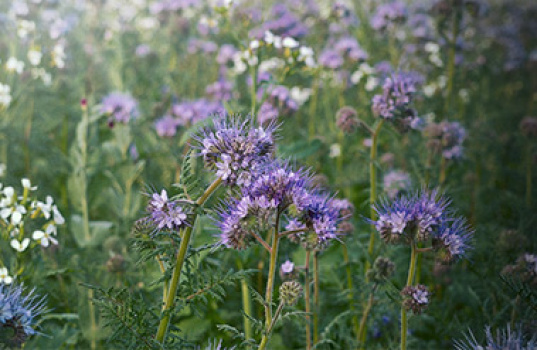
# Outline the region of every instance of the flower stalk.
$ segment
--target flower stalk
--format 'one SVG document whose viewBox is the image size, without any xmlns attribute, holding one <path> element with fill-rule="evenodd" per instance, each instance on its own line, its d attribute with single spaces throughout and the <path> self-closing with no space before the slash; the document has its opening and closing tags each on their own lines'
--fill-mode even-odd
<svg viewBox="0 0 537 350">
<path fill-rule="evenodd" d="M 411 242 L 411 253 L 410 262 L 407 279 L 406 286 L 411 286 L 413 282 L 415 271 L 416 262 L 418 254 L 415 242 Z M 402 304 L 401 311 L 401 350 L 406 350 L 407 332 L 408 327 L 407 312 L 404 306 Z"/>
</svg>

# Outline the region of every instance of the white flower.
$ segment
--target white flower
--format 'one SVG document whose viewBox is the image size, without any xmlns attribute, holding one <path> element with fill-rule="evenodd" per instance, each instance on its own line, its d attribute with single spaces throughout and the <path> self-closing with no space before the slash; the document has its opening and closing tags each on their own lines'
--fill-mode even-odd
<svg viewBox="0 0 537 350">
<path fill-rule="evenodd" d="M 57 43 L 54 47 L 52 56 L 54 65 L 58 68 L 61 69 L 65 67 L 65 57 L 66 57 L 63 45 Z"/>
<path fill-rule="evenodd" d="M 27 55 L 28 59 L 32 65 L 36 66 L 40 64 L 42 56 L 42 53 L 39 51 L 34 49 L 30 49 L 32 50 L 29 50 Z"/>
<path fill-rule="evenodd" d="M 28 238 L 24 238 L 22 242 L 20 242 L 16 239 L 12 239 L 10 243 L 11 247 L 17 251 L 19 252 L 23 252 L 28 246 L 30 242 L 30 239 Z"/>
<path fill-rule="evenodd" d="M 47 196 L 46 198 L 46 202 L 37 201 L 32 203 L 32 208 L 39 208 L 47 221 L 50 217 L 50 215 L 52 210 L 53 202 L 54 202 L 52 197 L 51 196 Z"/>
<path fill-rule="evenodd" d="M 18 27 L 17 32 L 18 36 L 23 39 L 27 37 L 29 33 L 35 31 L 36 26 L 35 23 L 36 22 L 24 20 L 20 20 L 18 23 Z"/>
<path fill-rule="evenodd" d="M 362 63 L 361 65 L 360 63 L 359 70 L 362 72 L 367 75 L 371 75 L 371 74 L 375 73 L 375 69 L 368 64 L 366 63 Z"/>
<path fill-rule="evenodd" d="M 259 64 L 259 71 L 264 72 L 270 72 L 274 70 L 275 69 L 283 67 L 286 63 L 281 59 L 277 57 L 275 57 L 271 58 L 271 59 L 263 61 Z"/>
<path fill-rule="evenodd" d="M 299 46 L 299 42 L 294 39 L 290 37 L 287 37 L 283 39 L 282 43 L 283 47 L 289 48 L 291 49 L 295 48 Z"/>
<path fill-rule="evenodd" d="M 440 48 L 438 44 L 434 42 L 429 42 L 425 44 L 424 48 L 426 52 L 433 53 L 438 53 Z"/>
<path fill-rule="evenodd" d="M 378 86 L 379 82 L 379 81 L 376 77 L 370 76 L 367 81 L 365 85 L 365 89 L 368 91 L 372 91 L 373 90 Z"/>
<path fill-rule="evenodd" d="M 273 44 L 276 37 L 271 31 L 265 31 L 264 36 L 264 41 L 268 44 Z"/>
<path fill-rule="evenodd" d="M 430 62 L 431 62 L 438 67 L 442 67 L 443 66 L 443 62 L 438 53 L 432 53 L 429 57 Z"/>
<path fill-rule="evenodd" d="M 13 280 L 14 279 L 10 276 L 9 276 L 7 268 L 3 267 L 4 268 L 0 268 L 0 283 L 9 284 L 11 284 Z"/>
<path fill-rule="evenodd" d="M 424 86 L 423 88 L 423 92 L 425 96 L 430 97 L 435 93 L 437 88 L 435 84 L 433 83 L 434 84 L 429 84 Z"/>
<path fill-rule="evenodd" d="M 54 217 L 54 221 L 57 225 L 61 225 L 65 223 L 65 219 L 64 218 L 58 209 L 56 205 L 55 205 L 51 208 L 53 209 Z"/>
<path fill-rule="evenodd" d="M 11 94 L 11 87 L 8 85 L 0 83 L 0 105 L 3 105 L 4 107 L 8 107 L 11 102 L 12 99 Z"/>
<path fill-rule="evenodd" d="M 21 179 L 21 183 L 24 189 L 27 189 L 33 191 L 37 189 L 37 186 L 32 187 L 31 184 L 30 180 L 26 178 L 22 178 L 24 179 Z"/>
<path fill-rule="evenodd" d="M 469 93 L 467 89 L 463 89 L 459 90 L 459 96 L 462 100 L 464 103 L 468 103 L 470 99 L 469 97 Z"/>
<path fill-rule="evenodd" d="M 56 227 L 53 225 L 48 225 L 45 232 L 38 230 L 34 231 L 32 238 L 37 241 L 40 241 L 40 243 L 43 247 L 47 247 L 52 243 L 53 245 L 57 245 L 58 241 L 52 236 L 56 234 Z"/>
<path fill-rule="evenodd" d="M 7 71 L 11 72 L 15 72 L 19 74 L 22 73 L 22 72 L 24 68 L 24 62 L 22 61 L 17 60 L 15 57 L 11 57 L 7 60 L 6 65 L 6 67 Z"/>
<path fill-rule="evenodd" d="M 302 88 L 295 86 L 290 89 L 290 94 L 293 100 L 295 100 L 299 105 L 303 105 L 309 98 L 311 96 L 312 90 L 308 88 Z"/>
<path fill-rule="evenodd" d="M 330 147 L 329 157 L 332 158 L 333 158 L 337 157 L 341 155 L 341 145 L 336 143 L 334 145 L 333 143 Z"/>
<path fill-rule="evenodd" d="M 249 48 L 253 50 L 257 49 L 258 47 L 259 49 L 260 43 L 258 40 L 252 40 L 249 45 Z"/>
<path fill-rule="evenodd" d="M 12 207 L 3 208 L 0 212 L 0 217 L 6 221 L 7 223 L 7 219 L 11 217 L 11 222 L 14 226 L 18 225 L 22 222 L 22 218 L 25 213 L 26 215 L 26 210 L 24 206 L 18 205 L 16 205 Z"/>
<path fill-rule="evenodd" d="M 364 72 L 360 71 L 362 70 L 357 70 L 351 75 L 350 79 L 352 83 L 356 85 L 357 84 L 359 83 L 364 75 Z"/>
</svg>

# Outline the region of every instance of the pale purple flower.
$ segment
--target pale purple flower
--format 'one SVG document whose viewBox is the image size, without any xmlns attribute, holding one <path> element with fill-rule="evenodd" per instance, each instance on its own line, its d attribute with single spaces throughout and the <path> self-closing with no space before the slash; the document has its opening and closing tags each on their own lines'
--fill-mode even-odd
<svg viewBox="0 0 537 350">
<path fill-rule="evenodd" d="M 130 121 L 131 118 L 136 118 L 139 114 L 138 107 L 138 103 L 130 94 L 126 93 L 117 92 L 113 92 L 103 98 L 101 105 L 101 113 L 110 115 L 114 118 L 116 122 L 126 123 Z"/>
<path fill-rule="evenodd" d="M 399 193 L 408 189 L 411 184 L 411 180 L 409 174 L 403 171 L 397 170 L 392 170 L 385 174 L 383 178 L 383 188 L 387 195 L 390 199 L 394 199 Z"/>
<path fill-rule="evenodd" d="M 176 135 L 177 129 L 177 128 L 180 123 L 177 119 L 169 115 L 167 115 L 155 121 L 155 127 L 157 134 L 161 137 L 172 137 Z"/>
</svg>

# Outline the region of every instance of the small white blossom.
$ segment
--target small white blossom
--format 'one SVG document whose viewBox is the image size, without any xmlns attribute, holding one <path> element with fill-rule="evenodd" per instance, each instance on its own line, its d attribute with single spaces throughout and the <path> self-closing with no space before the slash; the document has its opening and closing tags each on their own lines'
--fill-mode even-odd
<svg viewBox="0 0 537 350">
<path fill-rule="evenodd" d="M 32 50 L 29 50 L 27 55 L 28 59 L 32 65 L 36 66 L 40 64 L 42 57 L 42 53 L 39 51 L 34 49 L 30 49 Z"/>
<path fill-rule="evenodd" d="M 378 86 L 379 82 L 378 78 L 371 76 L 369 76 L 365 86 L 365 88 L 367 91 L 371 91 L 375 89 Z"/>
<path fill-rule="evenodd" d="M 4 268 L 0 268 L 0 283 L 9 284 L 11 284 L 13 280 L 14 279 L 10 276 L 9 276 L 7 268 L 3 267 Z"/>
<path fill-rule="evenodd" d="M 302 88 L 295 86 L 290 89 L 290 94 L 293 100 L 295 100 L 299 105 L 303 105 L 309 98 L 311 96 L 312 90 L 308 88 Z"/>
<path fill-rule="evenodd" d="M 37 189 L 37 186 L 33 186 L 32 188 L 30 180 L 26 178 L 22 178 L 24 179 L 21 179 L 21 183 L 24 189 L 27 189 L 33 191 Z"/>
<path fill-rule="evenodd" d="M 11 57 L 7 60 L 6 65 L 6 70 L 10 72 L 16 72 L 17 74 L 21 74 L 24 68 L 24 62 L 22 61 L 17 60 L 15 57 Z"/>
<path fill-rule="evenodd" d="M 12 99 L 11 94 L 11 87 L 8 85 L 0 83 L 0 105 L 7 107 L 10 105 Z"/>
<path fill-rule="evenodd" d="M 290 37 L 287 37 L 283 39 L 282 43 L 283 47 L 292 49 L 297 47 L 299 46 L 299 42 L 294 39 Z"/>
<path fill-rule="evenodd" d="M 440 48 L 438 44 L 434 42 L 429 42 L 425 44 L 424 48 L 426 52 L 433 53 L 438 53 Z"/>
<path fill-rule="evenodd" d="M 52 242 L 53 246 L 58 244 L 58 241 L 52 236 L 56 235 L 56 227 L 53 225 L 48 225 L 45 231 L 45 232 L 38 230 L 34 231 L 32 238 L 37 241 L 40 241 L 40 244 L 44 247 L 48 247 Z"/>
<path fill-rule="evenodd" d="M 18 242 L 20 241 L 16 239 L 12 239 L 10 243 L 11 247 L 17 251 L 19 252 L 23 252 L 29 246 L 30 240 L 29 238 L 24 238 L 22 242 Z"/>
<path fill-rule="evenodd" d="M 249 48 L 253 50 L 254 50 L 260 47 L 260 42 L 257 40 L 252 40 L 249 45 Z"/>
<path fill-rule="evenodd" d="M 333 143 L 330 147 L 329 157 L 332 158 L 339 157 L 341 154 L 341 145 L 336 143 L 334 145 Z"/>
</svg>

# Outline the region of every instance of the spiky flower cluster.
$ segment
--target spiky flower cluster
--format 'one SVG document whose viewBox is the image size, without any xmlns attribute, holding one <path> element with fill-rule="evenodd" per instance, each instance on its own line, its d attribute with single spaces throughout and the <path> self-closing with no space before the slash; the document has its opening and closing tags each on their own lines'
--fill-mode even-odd
<svg viewBox="0 0 537 350">
<path fill-rule="evenodd" d="M 463 143 L 466 136 L 466 130 L 457 122 L 452 122 L 444 121 L 440 123 L 430 123 L 424 130 L 424 134 L 429 138 L 427 145 L 429 148 L 438 153 L 441 153 L 443 158 L 450 159 L 460 159 L 463 155 Z"/>
<path fill-rule="evenodd" d="M 348 106 L 344 106 L 337 111 L 336 116 L 336 126 L 345 133 L 349 134 L 356 131 L 360 125 L 360 121 L 357 116 L 357 111 L 353 108 Z"/>
<path fill-rule="evenodd" d="M 160 194 L 156 193 L 153 193 L 147 207 L 148 216 L 142 219 L 153 228 L 153 232 L 157 232 L 165 230 L 176 232 L 192 224 L 189 221 L 192 210 L 191 206 L 186 205 L 176 200 L 169 200 L 166 190 L 162 190 Z"/>
<path fill-rule="evenodd" d="M 485 328 L 486 339 L 484 344 L 477 341 L 475 336 L 471 331 L 466 335 L 464 340 L 456 340 L 454 343 L 456 350 L 502 350 L 537 350 L 537 336 L 535 335 L 530 339 L 526 338 L 519 327 L 517 330 L 512 330 L 508 323 L 507 327 L 501 330 L 497 330 L 496 335 L 494 336 L 489 325 Z"/>
<path fill-rule="evenodd" d="M 216 171 L 216 175 L 222 179 L 225 185 L 249 186 L 256 174 L 260 173 L 264 164 L 271 160 L 274 147 L 274 141 L 273 134 L 276 128 L 273 123 L 263 127 L 254 127 L 252 118 L 241 121 L 237 118 L 229 119 L 225 117 L 218 117 L 213 120 L 214 127 L 204 129 L 200 135 L 195 136 L 200 145 L 200 153 L 203 158 L 205 166 L 210 169 Z"/>
<path fill-rule="evenodd" d="M 461 257 L 470 248 L 469 243 L 473 233 L 468 227 L 464 219 L 453 217 L 451 211 L 447 209 L 450 201 L 439 195 L 437 191 L 428 192 L 424 190 L 415 194 L 401 197 L 390 203 L 386 201 L 374 206 L 379 218 L 373 222 L 380 235 L 385 242 L 394 244 L 403 243 L 409 244 L 414 241 L 423 242 L 432 238 L 433 247 L 440 250 L 443 254 L 444 259 L 451 260 Z"/>
<path fill-rule="evenodd" d="M 303 241 L 306 231 L 311 231 L 315 236 L 314 245 L 320 245 L 336 237 L 339 214 L 337 209 L 331 205 L 331 200 L 322 194 L 316 193 L 310 184 L 309 175 L 303 170 L 293 171 L 289 165 L 280 163 L 275 161 L 264 168 L 262 173 L 248 186 L 243 186 L 240 197 L 229 200 L 222 206 L 217 223 L 221 230 L 221 242 L 227 246 L 237 249 L 245 249 L 253 239 L 255 232 L 263 231 L 276 224 L 276 219 L 287 210 L 293 217 L 296 228 L 291 229 L 300 231 L 287 236 L 294 241 Z"/>
<path fill-rule="evenodd" d="M 419 284 L 415 286 L 407 286 L 400 292 L 403 297 L 403 306 L 406 310 L 410 310 L 417 315 L 421 313 L 428 307 L 430 294 L 427 287 L 423 285 Z"/>
<path fill-rule="evenodd" d="M 418 74 L 413 72 L 398 72 L 386 77 L 383 86 L 383 93 L 375 95 L 372 100 L 372 111 L 380 118 L 391 121 L 400 132 L 405 132 L 411 129 L 415 129 L 419 127 L 421 120 L 417 115 L 415 110 L 410 107 L 422 81 L 422 77 Z"/>
<path fill-rule="evenodd" d="M 0 344 L 9 347 L 20 347 L 25 343 L 29 336 L 36 334 L 35 325 L 36 325 L 35 318 L 45 312 L 45 300 L 35 294 L 33 289 L 29 293 L 25 293 L 23 286 L 13 284 L 9 286 L 0 283 Z"/>
<path fill-rule="evenodd" d="M 522 282 L 530 284 L 532 286 L 537 286 L 537 255 L 525 253 L 519 256 L 515 264 L 508 265 L 502 270 L 502 274 L 518 277 Z"/>
<path fill-rule="evenodd" d="M 279 294 L 280 300 L 288 306 L 292 306 L 296 304 L 302 294 L 303 289 L 299 282 L 295 281 L 286 281 L 280 286 L 279 290 Z"/>
<path fill-rule="evenodd" d="M 130 94 L 118 92 L 114 92 L 104 97 L 101 103 L 101 113 L 109 115 L 115 119 L 113 121 L 121 123 L 128 123 L 131 118 L 136 118 L 139 114 L 138 103 Z"/>
</svg>

